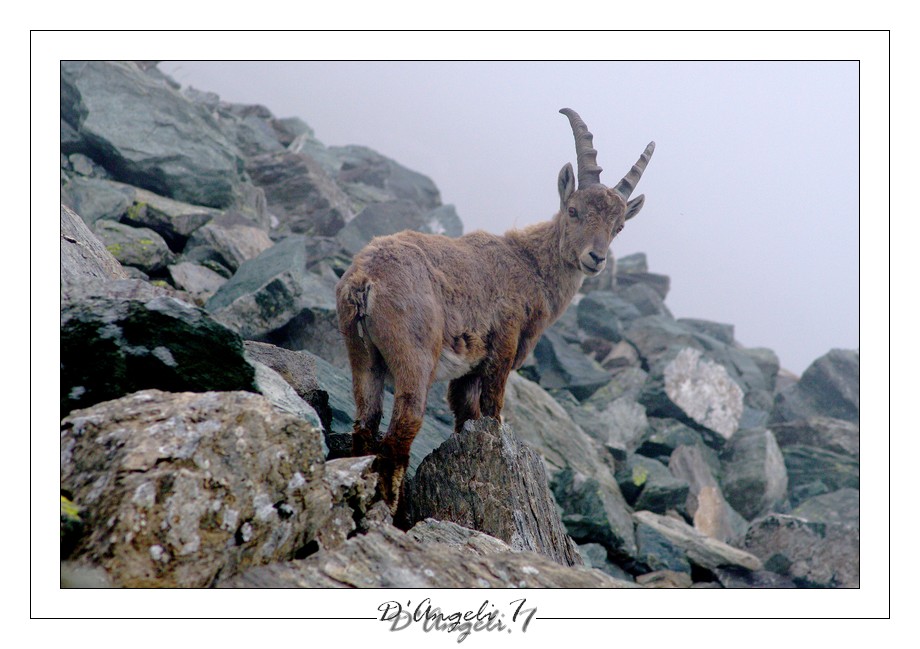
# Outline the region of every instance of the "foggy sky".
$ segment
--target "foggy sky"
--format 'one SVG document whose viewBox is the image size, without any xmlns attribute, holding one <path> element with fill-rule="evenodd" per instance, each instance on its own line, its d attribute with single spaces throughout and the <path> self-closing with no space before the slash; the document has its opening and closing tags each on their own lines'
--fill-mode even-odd
<svg viewBox="0 0 920 649">
<path fill-rule="evenodd" d="M 325 145 L 365 145 L 434 180 L 444 203 L 454 204 L 467 232 L 480 228 L 497 233 L 550 218 L 558 208 L 556 177 L 565 162 L 575 163 L 574 142 L 567 119 L 557 111 L 564 106 L 577 110 L 592 132 L 604 183 L 612 184 L 625 174 L 649 141 L 656 141 L 656 151 L 634 195 L 646 194 L 644 211 L 612 242 L 614 256 L 646 252 L 651 271 L 671 276 L 671 290 L 666 301 L 674 316 L 700 318 L 734 324 L 736 337 L 744 346 L 773 348 L 784 367 L 798 374 L 832 347 L 858 347 L 859 214 L 858 209 L 858 62 L 277 62 L 165 62 L 159 67 L 182 84 L 217 93 L 226 101 L 264 104 L 278 117 L 302 117 Z"/>
</svg>

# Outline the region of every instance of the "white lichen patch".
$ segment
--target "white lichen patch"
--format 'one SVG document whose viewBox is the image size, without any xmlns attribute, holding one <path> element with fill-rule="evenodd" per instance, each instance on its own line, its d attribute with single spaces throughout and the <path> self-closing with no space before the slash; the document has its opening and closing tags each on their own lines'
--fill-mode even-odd
<svg viewBox="0 0 920 649">
<path fill-rule="evenodd" d="M 149 509 L 155 505 L 156 501 L 156 487 L 151 481 L 146 481 L 137 486 L 132 497 L 132 503 L 143 509 Z"/>
<path fill-rule="evenodd" d="M 526 574 L 533 575 L 539 574 L 539 570 L 537 568 L 527 565 L 526 565 L 521 568 L 522 572 Z"/>
<path fill-rule="evenodd" d="M 293 475 L 288 482 L 286 487 L 288 491 L 296 490 L 306 484 L 306 481 L 302 474 L 298 471 L 293 474 Z"/>
<path fill-rule="evenodd" d="M 253 537 L 253 530 L 252 526 L 249 522 L 245 522 L 240 529 L 240 535 L 243 542 L 249 542 Z"/>
<path fill-rule="evenodd" d="M 257 494 L 253 499 L 253 507 L 255 511 L 255 519 L 261 521 L 265 521 L 277 515 L 277 513 L 271 500 L 266 494 Z"/>
<path fill-rule="evenodd" d="M 228 507 L 224 509 L 221 524 L 221 529 L 232 532 L 236 529 L 239 518 L 239 512 L 236 510 Z"/>
</svg>

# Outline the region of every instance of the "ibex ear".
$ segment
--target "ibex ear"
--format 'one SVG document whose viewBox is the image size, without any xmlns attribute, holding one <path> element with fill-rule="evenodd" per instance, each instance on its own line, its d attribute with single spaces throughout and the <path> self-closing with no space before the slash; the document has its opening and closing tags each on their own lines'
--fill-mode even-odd
<svg viewBox="0 0 920 649">
<path fill-rule="evenodd" d="M 644 205 L 644 194 L 629 201 L 627 205 L 625 220 L 628 220 L 637 215 Z"/>
<path fill-rule="evenodd" d="M 561 170 L 558 177 L 558 187 L 560 198 L 561 209 L 564 209 L 567 201 L 575 191 L 576 187 L 576 179 L 574 174 L 572 165 L 568 162 Z"/>
</svg>

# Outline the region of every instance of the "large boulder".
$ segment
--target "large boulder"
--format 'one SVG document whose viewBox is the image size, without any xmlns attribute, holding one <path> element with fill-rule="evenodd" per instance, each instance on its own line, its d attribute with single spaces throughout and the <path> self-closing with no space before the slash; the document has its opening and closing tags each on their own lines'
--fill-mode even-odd
<svg viewBox="0 0 920 649">
<path fill-rule="evenodd" d="M 238 335 L 212 319 L 201 309 L 170 296 L 168 292 L 137 280 L 121 280 L 115 283 L 86 284 L 79 289 L 72 289 L 61 309 L 61 412 L 111 399 L 146 388 L 153 388 L 170 391 L 255 390 L 253 368 L 244 358 L 242 341 Z"/>
<path fill-rule="evenodd" d="M 675 418 L 688 422 L 716 434 L 715 439 L 721 441 L 730 439 L 739 428 L 744 407 L 742 390 L 731 378 L 724 367 L 705 357 L 700 350 L 685 346 L 666 360 L 662 359 L 646 384 L 640 399 L 650 415 Z"/>
<path fill-rule="evenodd" d="M 79 142 L 71 146 L 93 159 L 116 179 L 179 200 L 200 205 L 224 208 L 243 200 L 245 179 L 239 151 L 222 133 L 212 118 L 163 81 L 146 74 L 133 62 L 63 61 L 61 65 L 61 116 L 79 135 Z"/>
<path fill-rule="evenodd" d="M 354 217 L 348 198 L 321 166 L 309 156 L 285 150 L 280 150 L 255 156 L 247 160 L 246 167 L 255 184 L 263 189 L 269 209 L 279 220 L 276 232 L 282 235 L 294 233 L 327 236 L 334 235 Z"/>
<path fill-rule="evenodd" d="M 543 554 L 564 565 L 581 565 L 581 559 L 573 542 L 566 533 L 556 509 L 541 458 L 535 451 L 520 441 L 510 427 L 490 418 L 468 421 L 463 430 L 452 436 L 423 461 L 412 478 L 407 482 L 404 499 L 409 524 L 428 518 L 451 521 L 489 534 L 504 541 L 517 551 L 527 550 Z"/>
<path fill-rule="evenodd" d="M 328 152 L 339 161 L 339 168 L 336 180 L 361 208 L 369 202 L 383 202 L 387 200 L 403 200 L 412 202 L 425 212 L 440 206 L 440 194 L 434 183 L 427 177 L 411 170 L 367 147 L 350 145 L 342 147 L 329 147 Z M 372 190 L 369 194 L 367 188 Z"/>
<path fill-rule="evenodd" d="M 167 242 L 171 250 L 178 252 L 184 248 L 190 236 L 199 228 L 214 218 L 220 216 L 222 212 L 213 208 L 189 204 L 169 198 L 160 196 L 147 190 L 133 188 L 132 205 L 128 207 L 120 218 L 123 222 L 136 227 L 142 227 L 154 230 Z"/>
<path fill-rule="evenodd" d="M 119 220 L 133 204 L 135 188 L 130 186 L 105 179 L 68 175 L 65 183 L 61 188 L 61 198 L 62 202 L 79 214 L 86 224 L 91 226 L 99 219 Z"/>
<path fill-rule="evenodd" d="M 228 277 L 239 268 L 242 263 L 254 258 L 275 244 L 265 231 L 243 215 L 230 211 L 215 217 L 192 233 L 183 251 L 184 260 L 198 262 L 224 274 Z"/>
<path fill-rule="evenodd" d="M 686 482 L 689 487 L 685 508 L 686 513 L 692 518 L 693 527 L 710 537 L 729 543 L 739 538 L 746 531 L 747 523 L 727 502 L 709 464 L 703 454 L 703 450 L 699 445 L 682 446 L 677 447 L 670 456 L 668 468 L 672 475 Z"/>
<path fill-rule="evenodd" d="M 61 487 L 79 504 L 87 530 L 71 557 L 104 567 L 116 585 L 138 587 L 208 587 L 219 577 L 229 577 L 245 567 L 292 559 L 314 539 L 330 508 L 330 494 L 323 484 L 323 463 L 320 431 L 302 420 L 279 411 L 261 396 L 244 392 L 170 393 L 146 390 L 71 413 L 61 424 Z"/>
<path fill-rule="evenodd" d="M 662 514 L 672 509 L 682 513 L 686 512 L 689 487 L 686 480 L 671 473 L 665 465 L 652 459 L 639 455 L 630 454 L 623 463 L 618 464 L 616 478 L 622 492 L 630 505 L 639 510 L 646 510 Z"/>
<path fill-rule="evenodd" d="M 569 343 L 557 331 L 547 330 L 537 343 L 533 352 L 540 385 L 547 389 L 566 389 L 580 400 L 586 399 L 611 379 L 610 374 L 594 361 L 583 354 L 580 349 Z"/>
<path fill-rule="evenodd" d="M 859 418 L 859 352 L 851 350 L 833 349 L 815 361 L 805 370 L 797 384 L 777 394 L 773 416 L 773 421 L 786 422 L 818 416 L 828 417 L 845 420 L 858 424 Z"/>
</svg>

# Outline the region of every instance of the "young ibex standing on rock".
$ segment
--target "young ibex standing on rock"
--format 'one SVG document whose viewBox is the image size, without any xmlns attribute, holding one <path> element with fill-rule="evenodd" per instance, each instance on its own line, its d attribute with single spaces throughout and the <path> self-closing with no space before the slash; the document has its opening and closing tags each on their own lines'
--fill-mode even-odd
<svg viewBox="0 0 920 649">
<path fill-rule="evenodd" d="M 337 311 L 352 370 L 356 414 L 353 437 L 353 455 L 375 454 L 383 497 L 395 512 L 412 442 L 422 424 L 428 391 L 433 381 L 450 380 L 447 399 L 455 417 L 455 430 L 459 432 L 468 419 L 500 416 L 508 375 L 521 366 L 545 329 L 564 312 L 585 278 L 603 271 L 611 240 L 643 206 L 644 196 L 628 200 L 655 148 L 651 142 L 629 172 L 613 189 L 602 185 L 591 134 L 575 110 L 560 110 L 570 120 L 576 142 L 578 189 L 571 164 L 565 164 L 557 178 L 561 209 L 552 220 L 497 236 L 479 230 L 458 238 L 407 231 L 374 239 L 359 253 L 337 285 Z M 395 402 L 389 427 L 382 439 L 378 438 L 385 378 L 395 384 Z"/>
</svg>

